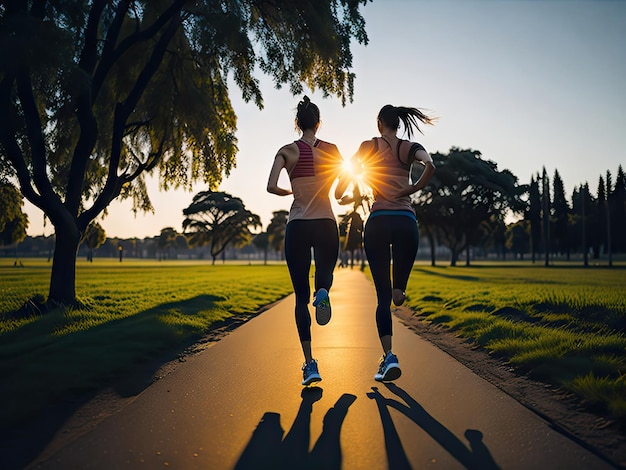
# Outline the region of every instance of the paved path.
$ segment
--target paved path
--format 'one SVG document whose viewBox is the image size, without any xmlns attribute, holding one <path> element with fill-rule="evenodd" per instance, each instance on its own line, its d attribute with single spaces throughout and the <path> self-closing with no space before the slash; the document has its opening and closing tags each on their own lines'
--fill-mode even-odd
<svg viewBox="0 0 626 470">
<path fill-rule="evenodd" d="M 394 349 L 400 360 L 404 375 L 391 386 L 376 383 L 372 378 L 381 352 L 374 324 L 375 295 L 373 286 L 359 270 L 337 270 L 331 296 L 334 314 L 328 326 L 313 326 L 313 346 L 323 380 L 316 388 L 303 389 L 300 385 L 302 356 L 293 318 L 294 295 L 247 323 L 210 348 L 194 356 L 141 393 L 132 403 L 37 466 L 48 469 L 82 469 L 161 468 L 188 469 L 319 468 L 369 469 L 401 468 L 476 469 L 600 469 L 612 467 L 553 429 L 539 417 L 394 319 Z"/>
</svg>

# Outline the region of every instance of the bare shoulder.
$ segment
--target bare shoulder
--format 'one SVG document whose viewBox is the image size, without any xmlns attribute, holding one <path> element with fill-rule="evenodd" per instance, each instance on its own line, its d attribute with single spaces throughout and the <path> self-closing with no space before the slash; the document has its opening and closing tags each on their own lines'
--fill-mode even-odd
<svg viewBox="0 0 626 470">
<path fill-rule="evenodd" d="M 280 148 L 278 152 L 279 154 L 292 153 L 298 153 L 298 147 L 295 142 L 291 142 L 287 144 L 286 144 Z"/>
<path fill-rule="evenodd" d="M 366 140 L 361 143 L 357 152 L 358 158 L 364 158 L 368 156 L 372 156 L 377 149 L 378 145 L 376 139 L 372 138 L 373 139 Z"/>
<path fill-rule="evenodd" d="M 299 151 L 298 147 L 294 141 L 290 143 L 285 145 L 279 149 L 276 156 L 279 157 L 279 156 L 284 158 L 285 162 L 297 161 L 299 155 Z"/>
</svg>

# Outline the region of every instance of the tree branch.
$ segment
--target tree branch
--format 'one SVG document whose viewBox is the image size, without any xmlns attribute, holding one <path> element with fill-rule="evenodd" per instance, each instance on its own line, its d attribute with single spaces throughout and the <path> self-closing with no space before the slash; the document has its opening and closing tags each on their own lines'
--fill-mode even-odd
<svg viewBox="0 0 626 470">
<path fill-rule="evenodd" d="M 78 65 L 80 69 L 84 70 L 87 76 L 91 76 L 92 73 L 97 62 L 97 43 L 99 26 L 99 22 L 103 11 L 107 3 L 107 0 L 96 0 L 91 8 L 84 33 L 85 40 L 79 63 Z"/>
<path fill-rule="evenodd" d="M 155 21 L 154 23 L 143 30 L 124 38 L 118 46 L 114 49 L 118 37 L 122 22 L 129 7 L 128 2 L 123 2 L 119 5 L 124 7 L 117 13 L 113 24 L 109 31 L 114 33 L 114 35 L 107 34 L 106 42 L 102 57 L 94 76 L 93 82 L 94 98 L 97 96 L 106 76 L 116 61 L 129 49 L 134 45 L 140 42 L 145 41 L 153 37 L 171 20 L 177 18 L 180 22 L 180 12 L 184 4 L 184 0 L 177 0 L 160 16 Z"/>
<path fill-rule="evenodd" d="M 119 55 L 113 56 L 123 21 L 129 8 L 129 1 L 122 1 L 118 4 L 118 8 L 114 19 L 107 32 L 101 57 L 94 74 L 92 82 L 93 98 L 97 97 L 106 76 Z"/>
<path fill-rule="evenodd" d="M 91 87 L 87 84 L 78 96 L 76 113 L 80 128 L 80 135 L 73 154 L 67 182 L 65 203 L 71 213 L 76 217 L 82 198 L 82 189 L 85 177 L 86 166 L 93 149 L 96 143 L 98 135 L 98 124 L 93 112 L 91 94 Z"/>
<path fill-rule="evenodd" d="M 22 194 L 33 204 L 43 210 L 41 196 L 37 194 L 31 183 L 31 176 L 23 154 L 16 138 L 16 131 L 13 125 L 13 117 L 10 111 L 13 107 L 10 101 L 11 92 L 14 81 L 14 75 L 7 74 L 0 83 L 0 122 L 4 123 L 0 128 L 0 143 L 3 147 L 6 155 L 16 171 Z"/>
<path fill-rule="evenodd" d="M 121 153 L 121 144 L 124 130 L 126 126 L 126 122 L 132 112 L 136 107 L 148 84 L 156 72 L 163 59 L 168 44 L 174 35 L 180 24 L 180 18 L 174 18 L 170 23 L 155 46 L 150 58 L 139 75 L 133 88 L 124 102 L 117 105 L 114 116 L 111 156 L 109 170 L 109 177 L 113 177 L 117 170 Z"/>
<path fill-rule="evenodd" d="M 126 177 L 117 175 L 121 154 L 124 132 L 128 118 L 136 106 L 151 79 L 154 75 L 162 61 L 168 45 L 180 25 L 180 16 L 172 19 L 170 23 L 157 42 L 150 58 L 139 75 L 135 85 L 124 102 L 117 105 L 114 113 L 113 130 L 107 180 L 101 192 L 90 209 L 84 211 L 79 218 L 80 224 L 85 226 L 99 214 L 114 199 L 120 194 L 122 186 L 127 182 Z M 175 4 L 184 2 L 180 1 Z"/>
<path fill-rule="evenodd" d="M 18 95 L 24 115 L 26 127 L 26 131 L 31 151 L 31 156 L 33 172 L 33 181 L 39 192 L 45 198 L 56 197 L 49 180 L 46 170 L 46 150 L 42 130 L 41 123 L 32 89 L 31 81 L 27 71 L 22 70 L 17 73 L 16 82 Z"/>
<path fill-rule="evenodd" d="M 97 140 L 98 132 L 98 124 L 93 111 L 92 82 L 83 82 L 77 98 L 76 109 L 77 118 L 80 128 L 80 136 L 73 153 L 67 183 L 65 205 L 73 216 L 77 216 L 82 199 L 82 192 L 85 175 L 86 166 Z M 100 18 L 106 5 L 106 0 L 97 0 L 91 8 L 84 33 L 85 41 L 78 66 L 84 72 L 86 77 L 90 77 L 97 62 L 97 41 Z"/>
<path fill-rule="evenodd" d="M 32 179 L 41 197 L 34 199 L 39 203 L 38 207 L 42 208 L 55 226 L 62 220 L 67 218 L 69 214 L 65 209 L 61 200 L 54 191 L 47 174 L 47 153 L 42 132 L 42 125 L 33 93 L 31 81 L 27 71 L 22 69 L 17 75 L 17 89 L 26 124 L 26 133 L 29 141 L 33 173 Z"/>
</svg>

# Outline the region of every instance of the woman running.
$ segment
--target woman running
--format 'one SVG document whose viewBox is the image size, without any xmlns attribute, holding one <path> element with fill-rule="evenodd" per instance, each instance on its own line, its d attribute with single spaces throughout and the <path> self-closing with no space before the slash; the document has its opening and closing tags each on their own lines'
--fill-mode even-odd
<svg viewBox="0 0 626 470">
<path fill-rule="evenodd" d="M 333 272 L 339 253 L 339 236 L 336 218 L 331 207 L 329 193 L 342 168 L 343 158 L 334 144 L 317 139 L 316 134 L 320 124 L 320 109 L 305 96 L 297 107 L 296 128 L 303 133 L 300 139 L 281 148 L 276 155 L 269 177 L 267 189 L 270 193 L 285 196 L 293 194 L 294 199 L 289 214 L 285 235 L 285 255 L 296 298 L 295 311 L 296 326 L 304 355 L 303 376 L 302 385 L 306 386 L 321 380 L 316 359 L 312 357 L 311 338 L 311 317 L 308 306 L 311 296 L 309 278 L 312 250 L 315 263 L 314 285 L 315 295 L 313 303 L 316 309 L 316 321 L 321 325 L 327 324 L 331 317 L 331 307 L 328 293 L 333 283 Z M 278 187 L 279 176 L 283 169 L 287 170 L 292 189 Z"/>
</svg>

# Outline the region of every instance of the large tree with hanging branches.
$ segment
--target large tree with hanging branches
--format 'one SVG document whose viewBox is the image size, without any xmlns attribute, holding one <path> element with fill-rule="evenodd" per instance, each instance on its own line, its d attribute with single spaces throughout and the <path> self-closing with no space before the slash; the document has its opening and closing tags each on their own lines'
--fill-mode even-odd
<svg viewBox="0 0 626 470">
<path fill-rule="evenodd" d="M 305 87 L 338 97 L 344 103 L 353 96 L 352 41 L 367 44 L 364 20 L 359 10 L 368 0 L 103 0 L 81 1 L 43 0 L 0 1 L 0 163 L 30 202 L 42 210 L 55 228 L 56 241 L 48 301 L 49 305 L 75 303 L 75 268 L 77 248 L 87 227 L 115 198 L 131 198 L 137 211 L 152 209 L 145 182 L 146 175 L 159 174 L 162 189 L 186 187 L 199 180 L 214 189 L 234 166 L 237 151 L 236 118 L 229 98 L 228 79 L 236 83 L 244 99 L 264 107 L 256 73 L 270 76 L 277 87 L 287 85 L 293 94 L 300 94 Z"/>
</svg>

